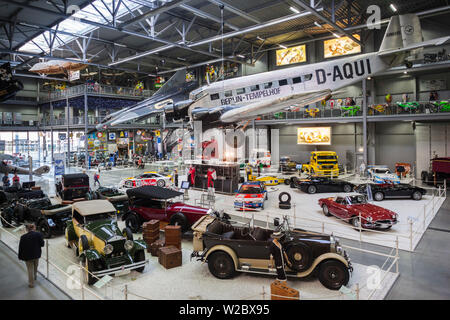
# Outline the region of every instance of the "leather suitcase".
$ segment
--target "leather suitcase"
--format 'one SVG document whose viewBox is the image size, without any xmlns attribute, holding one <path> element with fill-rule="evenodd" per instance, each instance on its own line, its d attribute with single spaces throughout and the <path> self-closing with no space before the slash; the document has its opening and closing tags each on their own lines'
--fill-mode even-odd
<svg viewBox="0 0 450 320">
<path fill-rule="evenodd" d="M 160 249 L 158 259 L 159 263 L 165 267 L 167 269 L 177 267 L 182 265 L 182 254 L 181 250 L 173 246 L 165 246 Z"/>
<path fill-rule="evenodd" d="M 143 223 L 143 230 L 146 231 L 146 230 L 150 231 L 159 230 L 160 221 L 154 219 Z"/>
<path fill-rule="evenodd" d="M 299 291 L 288 286 L 287 286 L 286 282 L 282 282 L 277 280 L 271 284 L 271 300 L 299 300 Z"/>
<path fill-rule="evenodd" d="M 165 227 L 165 246 L 174 246 L 178 248 L 179 249 L 181 249 L 181 227 L 179 226 L 173 226 L 169 225 Z"/>
<path fill-rule="evenodd" d="M 163 247 L 164 247 L 164 241 L 162 240 L 156 240 L 148 246 L 147 251 L 153 256 L 158 256 L 159 249 Z"/>
</svg>

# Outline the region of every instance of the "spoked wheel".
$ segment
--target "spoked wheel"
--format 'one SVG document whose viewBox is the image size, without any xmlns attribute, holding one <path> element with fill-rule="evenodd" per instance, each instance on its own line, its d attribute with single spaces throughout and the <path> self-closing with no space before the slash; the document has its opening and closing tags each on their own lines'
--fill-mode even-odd
<svg viewBox="0 0 450 320">
<path fill-rule="evenodd" d="M 139 219 L 137 215 L 133 213 L 130 213 L 127 217 L 125 221 L 125 223 L 126 227 L 130 229 L 132 232 L 136 233 L 139 231 L 140 227 L 140 223 Z"/>
<path fill-rule="evenodd" d="M 374 195 L 374 199 L 377 201 L 382 201 L 384 198 L 384 194 L 381 192 L 376 192 Z"/>
<path fill-rule="evenodd" d="M 313 185 L 310 185 L 307 190 L 309 194 L 313 194 L 316 193 L 317 189 L 317 187 Z"/>
<path fill-rule="evenodd" d="M 44 238 L 51 238 L 52 234 L 51 229 L 49 225 L 47 220 L 43 219 L 38 224 L 38 230 L 43 234 Z"/>
<path fill-rule="evenodd" d="M 97 279 L 92 273 L 94 270 L 94 265 L 92 261 L 90 261 L 86 258 L 85 257 L 84 266 L 84 272 L 85 284 L 86 282 L 89 286 L 90 285 L 94 284 L 97 280 Z"/>
<path fill-rule="evenodd" d="M 234 263 L 231 257 L 227 253 L 223 252 L 213 252 L 208 258 L 208 267 L 211 273 L 216 277 L 220 279 L 228 279 L 234 276 L 235 272 L 235 268 Z"/>
<path fill-rule="evenodd" d="M 328 206 L 324 204 L 322 207 L 324 215 L 327 216 L 331 216 L 331 214 L 330 214 Z"/>
<path fill-rule="evenodd" d="M 352 189 L 351 185 L 346 184 L 345 186 L 344 184 L 344 189 L 343 187 L 344 192 L 348 193 L 352 191 Z"/>
<path fill-rule="evenodd" d="M 158 180 L 157 182 L 157 186 L 162 187 L 164 187 L 166 183 L 165 182 L 165 181 L 161 179 L 162 180 Z"/>
<path fill-rule="evenodd" d="M 350 221 L 351 224 L 357 229 L 359 229 L 361 225 L 359 217 L 353 217 Z"/>
<path fill-rule="evenodd" d="M 318 277 L 322 285 L 329 289 L 334 290 L 339 290 L 342 286 L 347 284 L 349 280 L 349 273 L 347 267 L 342 263 L 338 261 L 333 260 L 329 260 L 322 263 L 319 268 Z"/>
<path fill-rule="evenodd" d="M 422 193 L 418 191 L 415 191 L 412 195 L 412 199 L 415 200 L 421 200 L 422 198 Z"/>
</svg>

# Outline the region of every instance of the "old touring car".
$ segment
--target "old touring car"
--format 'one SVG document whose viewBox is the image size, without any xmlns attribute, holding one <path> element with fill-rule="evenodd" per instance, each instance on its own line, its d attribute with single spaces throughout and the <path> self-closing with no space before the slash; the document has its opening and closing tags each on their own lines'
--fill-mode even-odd
<svg viewBox="0 0 450 320">
<path fill-rule="evenodd" d="M 105 275 L 125 273 L 133 269 L 142 273 L 148 261 L 145 258 L 145 251 L 147 247 L 144 241 L 140 240 L 133 240 L 133 234 L 129 228 L 124 228 L 121 232 L 117 223 L 116 210 L 112 204 L 106 200 L 91 200 L 73 203 L 72 220 L 68 221 L 65 233 L 66 244 L 69 248 L 73 248 L 84 264 L 85 270 L 85 280 L 90 285 L 94 283 L 100 278 Z"/>
<path fill-rule="evenodd" d="M 214 276 L 220 279 L 232 278 L 238 272 L 245 272 L 276 275 L 276 265 L 270 253 L 271 234 L 279 230 L 282 236 L 279 241 L 282 245 L 284 257 L 284 266 L 287 276 L 303 278 L 313 274 L 317 275 L 323 286 L 336 291 L 342 286 L 347 284 L 353 268 L 347 255 L 340 245 L 338 239 L 333 236 L 297 229 L 290 230 L 286 216 L 280 226 L 278 219 L 274 219 L 275 230 L 246 226 L 235 226 L 221 221 L 211 216 L 205 216 L 195 223 L 192 227 L 194 234 L 193 242 L 194 250 L 191 257 L 207 263 L 210 271 Z"/>
</svg>

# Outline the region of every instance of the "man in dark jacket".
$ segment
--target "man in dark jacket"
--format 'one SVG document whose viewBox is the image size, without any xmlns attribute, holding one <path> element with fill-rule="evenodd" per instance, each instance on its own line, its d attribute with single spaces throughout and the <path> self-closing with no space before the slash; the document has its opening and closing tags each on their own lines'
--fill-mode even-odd
<svg viewBox="0 0 450 320">
<path fill-rule="evenodd" d="M 19 244 L 18 259 L 25 261 L 27 267 L 29 283 L 29 287 L 32 288 L 34 287 L 34 280 L 36 280 L 39 259 L 41 256 L 41 249 L 44 245 L 44 241 L 43 236 L 40 232 L 35 232 L 35 224 L 26 224 L 27 233 L 21 236 Z"/>
</svg>

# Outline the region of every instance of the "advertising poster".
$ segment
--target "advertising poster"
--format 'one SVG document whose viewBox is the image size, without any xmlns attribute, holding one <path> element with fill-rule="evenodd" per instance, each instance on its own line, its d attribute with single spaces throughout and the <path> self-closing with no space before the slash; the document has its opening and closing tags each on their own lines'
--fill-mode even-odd
<svg viewBox="0 0 450 320">
<path fill-rule="evenodd" d="M 361 53 L 361 46 L 345 35 L 344 37 L 337 38 L 328 40 L 324 40 L 324 57 L 327 58 L 336 57 L 350 54 Z M 352 36 L 359 40 L 360 40 L 360 37 L 357 33 Z"/>
<path fill-rule="evenodd" d="M 54 155 L 55 163 L 55 167 L 54 175 L 56 176 L 65 174 L 65 156 L 63 153 L 59 153 Z"/>
<path fill-rule="evenodd" d="M 303 62 L 306 62 L 306 45 L 301 45 L 299 46 L 293 47 L 285 49 L 281 49 L 276 51 L 276 65 L 279 66 L 286 65 Z"/>
<path fill-rule="evenodd" d="M 302 145 L 331 145 L 331 127 L 303 127 L 298 129 L 297 144 Z"/>
</svg>

